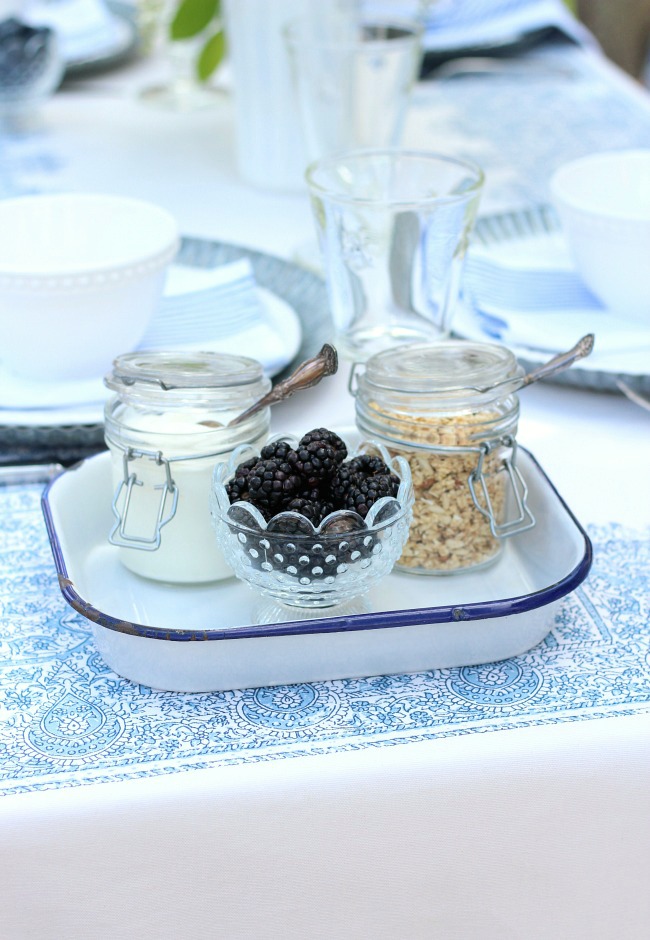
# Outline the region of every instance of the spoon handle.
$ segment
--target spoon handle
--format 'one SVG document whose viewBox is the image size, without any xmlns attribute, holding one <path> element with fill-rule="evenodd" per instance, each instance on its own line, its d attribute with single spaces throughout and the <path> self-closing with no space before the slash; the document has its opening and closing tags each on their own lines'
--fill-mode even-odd
<svg viewBox="0 0 650 940">
<path fill-rule="evenodd" d="M 324 344 L 319 353 L 315 356 L 302 362 L 291 375 L 281 381 L 264 396 L 236 418 L 229 422 L 228 427 L 234 427 L 261 409 L 291 397 L 295 392 L 317 385 L 324 377 L 334 374 L 338 368 L 338 356 L 335 348 L 329 344 Z"/>
<path fill-rule="evenodd" d="M 545 363 L 530 372 L 523 377 L 519 387 L 523 388 L 534 382 L 552 375 L 570 367 L 575 362 L 587 356 L 592 352 L 594 344 L 594 334 L 587 334 L 580 339 L 571 349 L 555 356 Z"/>
</svg>

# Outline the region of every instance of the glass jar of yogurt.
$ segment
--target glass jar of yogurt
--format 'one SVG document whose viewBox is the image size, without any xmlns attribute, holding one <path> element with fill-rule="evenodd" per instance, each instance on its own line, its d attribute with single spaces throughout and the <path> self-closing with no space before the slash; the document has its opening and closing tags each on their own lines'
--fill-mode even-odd
<svg viewBox="0 0 650 940">
<path fill-rule="evenodd" d="M 234 449 L 245 442 L 260 448 L 268 437 L 270 410 L 266 408 L 231 428 L 227 424 L 262 397 L 272 387 L 259 362 L 246 357 L 204 352 L 149 351 L 124 354 L 116 359 L 105 383 L 114 393 L 105 406 L 105 440 L 112 457 L 114 527 L 107 538 L 118 547 L 122 563 L 133 572 L 146 578 L 175 583 L 201 583 L 232 577 L 232 572 L 217 546 L 210 515 L 209 502 L 212 473 L 216 464 L 227 460 Z"/>
<path fill-rule="evenodd" d="M 396 567 L 421 574 L 447 574 L 488 566 L 499 557 L 506 538 L 533 526 L 535 521 L 527 504 L 527 488 L 516 465 L 519 400 L 514 388 L 523 372 L 512 353 L 502 346 L 461 341 L 451 341 L 389 349 L 370 358 L 364 366 L 352 369 L 350 390 L 356 399 L 356 422 L 363 435 L 382 442 L 392 454 L 405 456 L 411 468 L 415 498 L 413 519 L 408 541 Z"/>
</svg>

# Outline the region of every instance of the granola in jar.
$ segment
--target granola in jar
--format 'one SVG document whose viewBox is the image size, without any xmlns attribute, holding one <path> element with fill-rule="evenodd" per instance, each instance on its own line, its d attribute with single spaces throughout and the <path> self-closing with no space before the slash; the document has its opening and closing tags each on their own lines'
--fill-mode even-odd
<svg viewBox="0 0 650 940">
<path fill-rule="evenodd" d="M 525 502 L 525 489 L 516 469 L 516 437 L 519 403 L 511 387 L 522 372 L 513 355 L 505 347 L 456 341 L 388 350 L 369 359 L 363 373 L 355 372 L 356 418 L 360 431 L 381 441 L 392 454 L 401 454 L 410 464 L 415 497 L 413 519 L 408 540 L 397 567 L 414 573 L 446 574 L 482 567 L 497 560 L 507 536 L 534 524 Z"/>
</svg>

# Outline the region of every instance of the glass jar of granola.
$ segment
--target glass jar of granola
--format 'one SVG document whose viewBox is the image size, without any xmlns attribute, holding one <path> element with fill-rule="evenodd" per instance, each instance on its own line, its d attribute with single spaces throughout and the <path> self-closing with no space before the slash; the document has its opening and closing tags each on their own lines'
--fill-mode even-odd
<svg viewBox="0 0 650 940">
<path fill-rule="evenodd" d="M 535 524 L 526 502 L 527 488 L 516 466 L 516 438 L 519 410 L 518 396 L 514 390 L 523 371 L 512 353 L 502 346 L 460 341 L 392 348 L 370 358 L 366 364 L 352 369 L 350 389 L 356 400 L 356 422 L 363 435 L 382 442 L 393 455 L 402 454 L 410 463 L 415 496 L 413 522 L 398 567 L 414 573 L 447 574 L 483 567 L 497 560 L 506 538 Z"/>
</svg>

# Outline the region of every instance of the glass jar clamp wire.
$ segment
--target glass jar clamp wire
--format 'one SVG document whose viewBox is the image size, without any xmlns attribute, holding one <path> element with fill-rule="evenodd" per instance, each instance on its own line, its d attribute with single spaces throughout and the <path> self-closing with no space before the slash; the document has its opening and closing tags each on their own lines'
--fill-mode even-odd
<svg viewBox="0 0 650 940">
<path fill-rule="evenodd" d="M 227 424 L 266 393 L 272 387 L 259 362 L 247 357 L 205 352 L 152 351 L 129 353 L 117 358 L 105 383 L 114 393 L 105 406 L 105 440 L 112 459 L 114 525 L 108 535 L 109 542 L 119 548 L 121 562 L 134 573 L 151 579 L 176 583 L 209 582 L 232 576 L 232 572 L 216 544 L 209 513 L 209 498 L 212 473 L 216 464 L 228 460 L 234 449 L 245 443 L 261 447 L 268 436 L 270 413 L 267 407 L 231 429 Z"/>
<path fill-rule="evenodd" d="M 389 349 L 370 358 L 363 368 L 355 364 L 350 375 L 350 390 L 356 400 L 356 423 L 362 434 L 382 442 L 391 454 L 402 454 L 410 464 L 415 497 L 414 514 L 409 538 L 397 567 L 417 574 L 446 574 L 485 567 L 498 559 L 506 539 L 532 527 L 536 522 L 527 502 L 528 488 L 517 466 L 517 429 L 520 403 L 514 388 L 523 372 L 512 353 L 503 347 L 489 344 L 450 341 Z"/>
</svg>

